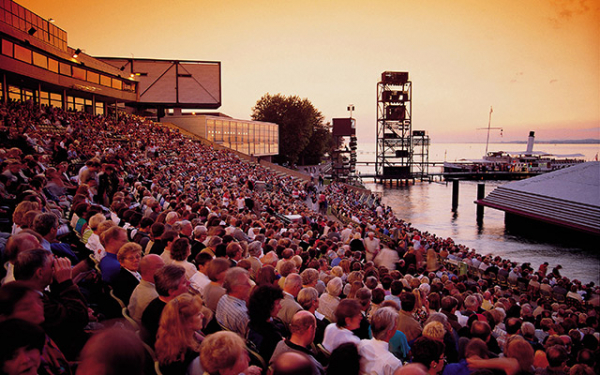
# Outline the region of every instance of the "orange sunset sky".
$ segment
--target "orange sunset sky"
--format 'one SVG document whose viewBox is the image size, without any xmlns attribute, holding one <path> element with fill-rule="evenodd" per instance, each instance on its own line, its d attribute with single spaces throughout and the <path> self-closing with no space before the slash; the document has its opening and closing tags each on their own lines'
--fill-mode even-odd
<svg viewBox="0 0 600 375">
<path fill-rule="evenodd" d="M 514 0 L 447 0 L 297 1 L 109 0 L 98 1 L 74 0 L 22 0 L 17 2 L 46 19 L 53 18 L 56 25 L 68 32 L 68 45 L 95 56 L 205 60 L 222 62 L 222 105 L 219 111 L 239 119 L 249 119 L 252 107 L 264 93 L 294 95 L 309 99 L 327 119 L 348 116 L 347 105 L 355 105 L 359 142 L 374 142 L 376 131 L 376 85 L 383 71 L 408 71 L 413 85 L 413 129 L 427 130 L 433 142 L 485 141 L 486 132 L 475 129 L 488 126 L 489 107 L 493 105 L 492 126 L 504 128 L 503 138 L 497 130 L 492 132 L 491 141 L 525 140 L 529 130 L 535 130 L 537 140 L 600 138 L 600 1 Z"/>
</svg>

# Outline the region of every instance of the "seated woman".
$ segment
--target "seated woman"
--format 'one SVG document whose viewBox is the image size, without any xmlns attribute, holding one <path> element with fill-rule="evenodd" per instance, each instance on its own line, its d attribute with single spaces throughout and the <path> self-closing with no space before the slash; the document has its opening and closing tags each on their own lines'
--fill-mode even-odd
<svg viewBox="0 0 600 375">
<path fill-rule="evenodd" d="M 286 336 L 285 327 L 281 321 L 276 318 L 281 308 L 281 301 L 283 298 L 283 293 L 281 289 L 272 285 L 263 285 L 255 287 L 249 299 L 248 312 L 250 320 L 249 327 L 248 338 L 255 346 L 258 352 L 268 364 L 277 344 Z"/>
<path fill-rule="evenodd" d="M 117 253 L 117 259 L 121 266 L 118 274 L 114 281 L 111 285 L 116 296 L 127 306 L 132 293 L 141 280 L 141 275 L 138 273 L 142 250 L 140 244 L 129 242 L 122 246 Z"/>
<path fill-rule="evenodd" d="M 177 238 L 173 243 L 171 247 L 171 252 L 172 264 L 180 266 L 184 268 L 186 272 L 185 275 L 188 280 L 196 273 L 197 269 L 194 265 L 187 260 L 191 253 L 191 248 L 188 238 Z"/>
<path fill-rule="evenodd" d="M 337 307 L 340 302 L 340 295 L 343 289 L 342 282 L 341 278 L 335 277 L 327 283 L 326 293 L 323 293 L 319 298 L 319 306 L 317 311 L 322 314 L 328 319 L 333 322 L 337 321 L 334 313 Z"/>
<path fill-rule="evenodd" d="M 39 326 L 20 319 L 10 319 L 0 323 L 0 331 L 2 334 L 0 337 L 0 373 L 7 375 L 37 375 L 41 362 L 41 355 L 45 340 L 45 335 L 43 330 Z"/>
<path fill-rule="evenodd" d="M 232 332 L 226 331 L 220 331 L 206 337 L 200 348 L 200 362 L 204 371 L 210 375 L 236 375 L 242 373 L 249 375 L 257 375 L 261 374 L 261 368 L 254 366 L 248 366 L 249 362 L 249 358 L 244 341 L 240 336 Z"/>
<path fill-rule="evenodd" d="M 323 341 L 323 346 L 330 352 L 331 352 L 343 343 L 350 342 L 357 344 L 360 342 L 359 337 L 353 334 L 352 331 L 360 327 L 360 323 L 362 319 L 361 307 L 358 301 L 354 299 L 345 299 L 340 302 L 335 311 L 336 323 L 331 323 L 325 330 Z"/>
<path fill-rule="evenodd" d="M 16 320 L 23 321 L 38 326 L 44 322 L 44 308 L 41 296 L 38 292 L 19 281 L 4 284 L 0 289 L 0 322 L 4 322 L 10 320 L 14 323 Z M 71 374 L 71 370 L 68 361 L 55 343 L 47 334 L 43 333 L 43 341 L 41 351 L 41 373 L 54 374 Z M 3 341 L 6 333 L 3 328 L 1 337 Z M 0 350 L 2 356 L 7 352 L 3 350 Z"/>
<path fill-rule="evenodd" d="M 165 306 L 161 316 L 155 347 L 156 354 L 160 367 L 161 372 L 166 375 L 171 374 L 185 374 L 188 368 L 195 358 L 199 356 L 200 345 L 204 337 L 200 331 L 204 326 L 204 316 L 202 313 L 202 303 L 199 296 L 193 296 L 188 293 L 184 293 L 172 300 Z"/>
<path fill-rule="evenodd" d="M 225 293 L 225 289 L 222 287 L 226 271 L 229 269 L 230 265 L 229 261 L 223 258 L 215 258 L 209 262 L 207 268 L 207 275 L 211 282 L 205 286 L 204 293 L 204 301 L 206 305 L 211 311 L 215 312 L 219 300 Z"/>
</svg>

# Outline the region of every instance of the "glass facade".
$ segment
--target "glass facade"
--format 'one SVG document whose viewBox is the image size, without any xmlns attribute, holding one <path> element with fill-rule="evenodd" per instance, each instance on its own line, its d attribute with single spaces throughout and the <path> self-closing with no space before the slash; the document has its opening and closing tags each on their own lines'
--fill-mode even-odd
<svg viewBox="0 0 600 375">
<path fill-rule="evenodd" d="M 278 125 L 270 123 L 230 119 L 224 120 L 216 117 L 206 116 L 205 131 L 205 139 L 248 155 L 260 156 L 267 155 L 277 155 L 279 152 L 279 142 Z"/>
<path fill-rule="evenodd" d="M 42 18 L 20 5 L 11 0 L 0 0 L 0 21 L 29 34 L 34 37 L 59 49 L 65 52 L 67 51 L 67 33 L 50 22 Z"/>
<path fill-rule="evenodd" d="M 135 92 L 135 83 L 126 78 L 112 77 L 108 75 L 93 71 L 85 67 L 69 62 L 60 62 L 53 58 L 37 52 L 28 47 L 17 44 L 3 38 L 1 50 L 2 55 L 7 56 L 16 60 L 65 76 L 71 77 L 79 80 L 98 84 L 121 91 Z"/>
</svg>

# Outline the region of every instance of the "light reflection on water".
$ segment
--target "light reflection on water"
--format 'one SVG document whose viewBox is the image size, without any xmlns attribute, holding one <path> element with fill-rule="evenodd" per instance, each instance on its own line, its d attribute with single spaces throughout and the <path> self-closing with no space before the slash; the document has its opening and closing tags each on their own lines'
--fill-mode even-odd
<svg viewBox="0 0 600 375">
<path fill-rule="evenodd" d="M 452 212 L 452 184 L 443 182 L 423 183 L 418 182 L 407 186 L 391 187 L 378 184 L 367 184 L 367 188 L 383 193 L 385 204 L 391 206 L 397 216 L 413 224 L 415 228 L 444 238 L 451 237 L 458 243 L 476 249 L 478 253 L 498 255 L 519 263 L 529 262 L 536 271 L 540 264 L 546 261 L 550 264 L 550 269 L 559 264 L 563 267 L 561 274 L 572 279 L 576 278 L 584 282 L 592 281 L 598 284 L 600 280 L 600 252 L 575 246 L 570 246 L 568 240 L 563 244 L 546 242 L 508 233 L 504 224 L 504 212 L 489 208 L 485 208 L 482 226 L 478 226 L 476 218 L 476 209 L 477 181 L 461 181 L 459 187 L 459 204 L 456 212 Z M 486 181 L 485 194 L 489 194 L 494 188 L 505 183 L 498 181 Z"/>
</svg>

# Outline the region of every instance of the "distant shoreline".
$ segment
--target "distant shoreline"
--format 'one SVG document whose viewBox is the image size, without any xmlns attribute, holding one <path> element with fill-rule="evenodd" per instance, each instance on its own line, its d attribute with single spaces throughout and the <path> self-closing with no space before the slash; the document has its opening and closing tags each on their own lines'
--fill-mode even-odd
<svg viewBox="0 0 600 375">
<path fill-rule="evenodd" d="M 600 144 L 600 139 L 593 139 L 571 140 L 540 140 L 536 139 L 534 144 Z M 490 142 L 490 144 L 527 144 L 527 141 L 519 140 L 519 141 L 516 140 L 512 141 Z M 476 141 L 478 142 L 436 142 L 441 144 L 444 143 L 465 143 L 480 144 L 485 142 Z"/>
</svg>

